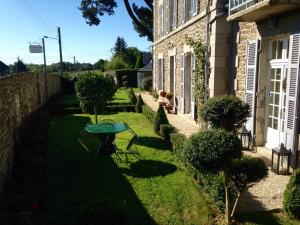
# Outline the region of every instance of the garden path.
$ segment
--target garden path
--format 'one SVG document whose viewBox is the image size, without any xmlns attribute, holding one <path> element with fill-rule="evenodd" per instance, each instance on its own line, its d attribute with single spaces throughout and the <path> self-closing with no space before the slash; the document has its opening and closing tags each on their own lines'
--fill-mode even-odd
<svg viewBox="0 0 300 225">
<path fill-rule="evenodd" d="M 183 134 L 188 137 L 192 134 L 197 132 L 198 130 L 199 132 L 199 127 L 194 120 L 193 120 L 182 114 L 178 113 L 179 114 L 167 114 L 168 119 L 170 123 L 171 124 L 178 129 L 178 132 Z M 162 101 L 162 99 L 160 99 L 157 101 L 154 101 L 153 97 L 148 93 L 146 92 L 141 92 L 141 95 L 146 105 L 147 105 L 155 111 L 157 111 L 159 105 L 158 102 L 159 101 Z"/>
</svg>

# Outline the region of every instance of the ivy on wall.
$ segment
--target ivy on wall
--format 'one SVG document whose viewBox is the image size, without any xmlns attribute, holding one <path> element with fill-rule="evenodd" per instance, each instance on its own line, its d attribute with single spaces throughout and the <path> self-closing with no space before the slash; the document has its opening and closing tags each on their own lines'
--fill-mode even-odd
<svg viewBox="0 0 300 225">
<path fill-rule="evenodd" d="M 199 113 L 200 107 L 208 98 L 209 94 L 208 83 L 210 71 L 207 68 L 207 74 L 205 74 L 205 69 L 206 65 L 209 69 L 209 62 L 206 62 L 206 46 L 201 43 L 200 41 L 195 41 L 191 38 L 187 36 L 187 44 L 194 49 L 195 64 L 194 77 L 194 88 L 195 104 L 197 108 L 197 117 L 199 120 Z"/>
</svg>

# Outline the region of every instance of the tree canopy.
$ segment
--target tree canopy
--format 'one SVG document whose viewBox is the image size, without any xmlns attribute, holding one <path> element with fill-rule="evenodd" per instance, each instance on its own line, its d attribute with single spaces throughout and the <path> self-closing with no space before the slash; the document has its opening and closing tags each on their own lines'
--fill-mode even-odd
<svg viewBox="0 0 300 225">
<path fill-rule="evenodd" d="M 23 62 L 23 61 L 18 58 L 16 62 L 11 66 L 11 72 L 14 73 L 19 73 L 28 71 L 27 67 L 26 66 Z"/>
<path fill-rule="evenodd" d="M 134 3 L 130 4 L 128 0 L 123 0 L 126 9 L 128 13 L 132 20 L 133 25 L 136 32 L 138 32 L 140 37 L 147 37 L 148 41 L 153 41 L 153 0 L 144 0 L 145 6 L 139 6 Z M 81 0 L 81 4 L 79 8 L 82 12 L 82 16 L 86 19 L 86 23 L 90 25 L 90 26 L 95 25 L 100 25 L 101 21 L 100 17 L 106 14 L 109 15 L 113 15 L 115 11 L 114 11 L 117 6 L 117 0 Z M 135 0 L 139 3 L 140 1 Z"/>
</svg>

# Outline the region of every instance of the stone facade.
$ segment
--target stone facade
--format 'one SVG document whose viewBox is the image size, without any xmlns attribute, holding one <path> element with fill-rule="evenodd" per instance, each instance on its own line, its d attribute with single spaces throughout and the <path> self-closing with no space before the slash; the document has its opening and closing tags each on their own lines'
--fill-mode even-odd
<svg viewBox="0 0 300 225">
<path fill-rule="evenodd" d="M 20 74 L 12 75 L 0 77 L 0 191 L 3 179 L 10 173 L 12 162 L 14 143 L 14 139 L 15 133 L 23 120 L 25 118 L 46 102 L 44 75 L 36 73 L 24 73 Z M 48 96 L 50 97 L 61 91 L 60 82 L 60 77 L 56 76 L 48 75 Z M 41 103 L 39 105 L 39 98 Z"/>
<path fill-rule="evenodd" d="M 184 22 L 182 20 L 183 0 L 177 0 L 177 19 L 176 28 L 169 32 L 166 32 L 167 28 L 167 22 L 166 9 L 164 6 L 163 23 L 163 35 L 159 35 L 159 22 L 158 11 L 160 5 L 166 6 L 166 0 L 155 0 L 154 15 L 154 34 L 153 57 L 154 62 L 153 77 L 154 89 L 158 87 L 157 81 L 158 73 L 158 68 L 157 60 L 163 57 L 163 78 L 164 82 L 163 89 L 168 92 L 171 90 L 170 85 L 170 56 L 174 56 L 175 60 L 174 65 L 175 80 L 174 78 L 175 86 L 174 93 L 179 102 L 178 107 L 181 108 L 180 101 L 180 54 L 183 52 L 188 54 L 193 52 L 193 49 L 187 45 L 187 37 L 191 38 L 195 41 L 199 41 L 205 45 L 208 42 L 210 53 L 209 57 L 210 67 L 209 92 L 211 96 L 226 94 L 228 89 L 229 76 L 230 34 L 231 31 L 230 24 L 226 22 L 226 15 L 224 12 L 224 1 L 218 0 L 214 0 L 210 1 L 206 0 L 202 0 L 197 3 L 198 9 L 196 14 Z"/>
</svg>

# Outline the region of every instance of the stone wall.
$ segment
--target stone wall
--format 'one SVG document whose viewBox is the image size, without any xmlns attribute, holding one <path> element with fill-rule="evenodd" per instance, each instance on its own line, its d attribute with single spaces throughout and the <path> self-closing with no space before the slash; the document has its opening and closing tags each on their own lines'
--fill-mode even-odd
<svg viewBox="0 0 300 225">
<path fill-rule="evenodd" d="M 22 73 L 20 74 L 11 75 L 3 77 L 0 77 L 0 192 L 1 190 L 1 185 L 5 177 L 10 174 L 12 163 L 14 143 L 14 135 L 24 119 L 46 102 L 45 83 L 44 75 L 36 73 Z M 56 76 L 48 75 L 48 96 L 50 97 L 61 91 L 60 82 L 60 77 Z"/>
</svg>

